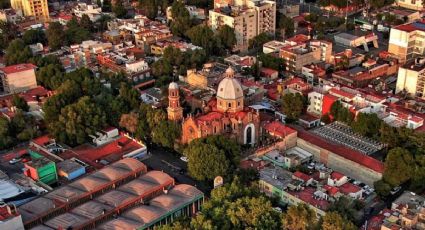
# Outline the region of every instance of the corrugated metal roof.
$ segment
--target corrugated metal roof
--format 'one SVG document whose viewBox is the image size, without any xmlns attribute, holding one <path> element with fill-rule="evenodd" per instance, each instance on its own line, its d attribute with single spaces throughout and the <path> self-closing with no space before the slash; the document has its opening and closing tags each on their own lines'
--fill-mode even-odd
<svg viewBox="0 0 425 230">
<path fill-rule="evenodd" d="M 104 204 L 94 201 L 90 201 L 88 202 L 83 204 L 77 207 L 71 211 L 71 213 L 86 217 L 90 219 L 93 219 L 102 215 L 103 215 L 103 213 L 112 209 L 114 207 Z"/>
<path fill-rule="evenodd" d="M 161 216 L 167 212 L 167 210 L 165 210 L 159 207 L 153 206 L 148 206 L 144 205 L 132 209 L 122 214 L 123 217 L 136 221 L 142 224 L 148 224 L 152 222 L 161 217 Z"/>
<path fill-rule="evenodd" d="M 151 200 L 150 205 L 162 208 L 162 209 L 171 210 L 177 207 L 185 202 L 185 199 L 180 196 L 176 195 L 166 194 L 162 195 L 161 195 Z"/>
<path fill-rule="evenodd" d="M 45 195 L 46 198 L 59 200 L 63 202 L 70 202 L 76 200 L 74 199 L 78 199 L 79 196 L 85 193 L 85 192 L 73 187 L 69 186 L 64 186 L 49 193 Z"/>
<path fill-rule="evenodd" d="M 65 213 L 47 221 L 44 224 L 55 229 L 61 229 L 59 228 L 66 229 L 78 226 L 85 222 L 87 219 L 83 217 L 69 213 Z"/>
<path fill-rule="evenodd" d="M 109 221 L 99 227 L 98 228 L 98 229 L 103 230 L 132 230 L 137 229 L 140 225 L 140 223 L 133 221 L 120 217 L 119 218 Z"/>
<path fill-rule="evenodd" d="M 18 209 L 22 216 L 22 218 L 24 222 L 47 211 L 55 208 L 56 206 L 54 202 L 47 198 L 42 197 L 35 199 L 19 207 Z"/>
<path fill-rule="evenodd" d="M 95 177 L 91 175 L 87 176 L 74 182 L 68 185 L 70 186 L 86 192 L 90 192 L 103 186 L 109 184 L 109 181 Z"/>
<path fill-rule="evenodd" d="M 175 195 L 184 196 L 190 199 L 193 199 L 200 195 L 204 194 L 199 190 L 193 186 L 185 184 L 180 184 L 173 187 L 173 189 L 169 191 L 169 194 Z"/>
<path fill-rule="evenodd" d="M 90 174 L 94 177 L 100 178 L 109 181 L 114 181 L 119 179 L 130 172 L 132 171 L 130 171 L 122 168 L 112 167 L 106 167 L 92 174 Z"/>
<path fill-rule="evenodd" d="M 140 179 L 147 181 L 152 183 L 163 184 L 170 180 L 174 180 L 173 181 L 175 180 L 167 174 L 161 171 L 150 171 L 140 177 Z"/>
<path fill-rule="evenodd" d="M 112 166 L 112 167 L 124 169 L 129 171 L 133 171 L 138 170 L 141 168 L 146 168 L 146 166 L 138 160 L 133 158 L 125 158 L 121 160 L 110 165 Z"/>
<path fill-rule="evenodd" d="M 119 187 L 118 190 L 133 194 L 139 196 L 140 196 L 148 192 L 156 189 L 157 188 L 161 188 L 161 186 L 156 183 L 154 183 L 140 179 L 141 178 L 138 178 L 124 185 Z"/>
<path fill-rule="evenodd" d="M 132 199 L 136 198 L 137 197 L 128 193 L 117 190 L 113 190 L 109 192 L 108 192 L 97 198 L 96 199 L 98 202 L 109 205 L 115 207 L 119 206 L 124 203 Z"/>
</svg>

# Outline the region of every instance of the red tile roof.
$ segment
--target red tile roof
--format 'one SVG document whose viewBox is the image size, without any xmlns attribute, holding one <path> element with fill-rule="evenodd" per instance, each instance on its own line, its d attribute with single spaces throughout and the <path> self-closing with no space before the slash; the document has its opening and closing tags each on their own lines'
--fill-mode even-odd
<svg viewBox="0 0 425 230">
<path fill-rule="evenodd" d="M 299 171 L 296 171 L 293 175 L 293 176 L 302 180 L 305 182 L 309 181 L 309 180 L 313 178 L 308 175 Z"/>
<path fill-rule="evenodd" d="M 36 67 L 35 65 L 28 63 L 24 64 L 20 64 L 8 66 L 1 68 L 0 67 L 0 71 L 4 72 L 6 74 L 11 74 L 26 71 L 31 69 L 35 69 Z"/>
<path fill-rule="evenodd" d="M 262 67 L 264 68 L 261 68 L 261 73 L 266 76 L 270 76 L 277 73 L 279 72 L 273 69 L 269 68 Z"/>
<path fill-rule="evenodd" d="M 335 89 L 337 88 L 333 88 L 329 90 L 329 93 L 333 95 L 339 97 L 337 96 L 344 97 L 349 99 L 353 99 L 355 96 L 355 95 L 341 90 Z"/>
<path fill-rule="evenodd" d="M 337 187 L 336 187 L 328 185 L 324 185 L 323 188 L 327 191 L 329 195 L 333 196 L 340 191 L 339 190 Z"/>
<path fill-rule="evenodd" d="M 208 113 L 204 115 L 200 116 L 196 118 L 197 121 L 206 122 L 212 122 L 210 121 L 221 119 L 223 116 L 223 114 L 219 112 L 211 112 L 209 113 Z"/>
<path fill-rule="evenodd" d="M 319 200 L 314 198 L 313 196 L 315 191 L 317 191 L 313 188 L 309 187 L 305 187 L 305 189 L 300 191 L 288 191 L 288 193 L 294 196 L 305 202 L 322 210 L 326 211 L 328 208 L 330 204 L 327 200 L 322 200 L 324 199 Z"/>
<path fill-rule="evenodd" d="M 273 121 L 264 125 L 264 129 L 266 130 L 273 135 L 278 136 L 283 138 L 284 137 L 293 133 L 297 133 L 295 132 L 297 131 L 285 125 L 281 122 L 277 121 Z"/>
<path fill-rule="evenodd" d="M 351 193 L 356 193 L 360 191 L 361 189 L 361 188 L 351 183 L 346 183 L 339 187 L 339 188 L 341 192 L 347 195 Z"/>
<path fill-rule="evenodd" d="M 355 162 L 376 172 L 380 173 L 384 173 L 384 166 L 383 162 L 354 150 L 339 144 L 329 142 L 310 132 L 304 130 L 298 127 L 290 126 L 298 131 L 298 137 L 304 140 L 321 148 L 326 149 L 348 160 Z"/>
<path fill-rule="evenodd" d="M 345 176 L 345 175 L 339 172 L 335 171 L 333 172 L 332 172 L 330 176 L 331 178 L 331 179 L 335 180 L 339 180 Z"/>
</svg>

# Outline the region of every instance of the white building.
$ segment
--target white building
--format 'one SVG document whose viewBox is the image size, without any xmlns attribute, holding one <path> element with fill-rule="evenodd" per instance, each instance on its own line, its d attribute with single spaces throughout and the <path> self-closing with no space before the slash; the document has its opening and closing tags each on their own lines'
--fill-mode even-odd
<svg viewBox="0 0 425 230">
<path fill-rule="evenodd" d="M 100 18 L 102 14 L 102 8 L 96 5 L 83 3 L 79 3 L 73 10 L 73 11 L 76 16 L 80 18 L 85 14 L 90 18 L 90 20 L 94 22 L 100 19 Z"/>
</svg>

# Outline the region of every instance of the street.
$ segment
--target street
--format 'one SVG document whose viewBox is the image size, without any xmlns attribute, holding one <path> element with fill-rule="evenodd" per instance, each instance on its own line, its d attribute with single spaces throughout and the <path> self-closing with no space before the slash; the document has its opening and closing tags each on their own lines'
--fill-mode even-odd
<svg viewBox="0 0 425 230">
<path fill-rule="evenodd" d="M 178 157 L 172 153 L 168 152 L 163 149 L 155 147 L 151 147 L 149 150 L 150 156 L 146 159 L 141 161 L 147 165 L 149 170 L 157 170 L 162 171 L 168 174 L 175 179 L 177 184 L 187 184 L 192 185 L 196 187 L 205 193 L 207 193 L 212 187 L 205 184 L 195 180 L 187 175 L 187 163 L 183 161 Z M 180 169 L 183 169 L 183 174 Z"/>
</svg>

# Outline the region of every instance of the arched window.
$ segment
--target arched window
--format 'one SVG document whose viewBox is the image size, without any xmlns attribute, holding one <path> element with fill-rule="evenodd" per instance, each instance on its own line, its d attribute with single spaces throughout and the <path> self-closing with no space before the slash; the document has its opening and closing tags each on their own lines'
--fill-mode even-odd
<svg viewBox="0 0 425 230">
<path fill-rule="evenodd" d="M 246 130 L 246 144 L 251 144 L 252 142 L 252 127 L 248 127 Z"/>
<path fill-rule="evenodd" d="M 231 108 L 231 103 L 228 103 L 228 108 Z"/>
</svg>

